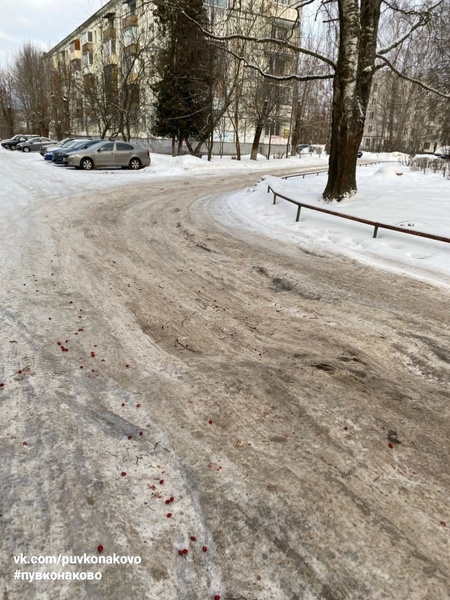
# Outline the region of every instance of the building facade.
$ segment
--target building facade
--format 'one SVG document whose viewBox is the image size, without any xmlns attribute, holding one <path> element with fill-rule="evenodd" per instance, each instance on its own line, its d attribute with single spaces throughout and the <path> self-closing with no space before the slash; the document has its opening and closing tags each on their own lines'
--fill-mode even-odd
<svg viewBox="0 0 450 600">
<path fill-rule="evenodd" d="M 52 68 L 52 90 L 55 131 L 59 137 L 72 133 L 91 135 L 121 135 L 127 138 L 151 139 L 155 113 L 152 85 L 158 78 L 157 62 L 159 53 L 165 42 L 155 19 L 155 5 L 147 0 L 110 0 L 74 31 L 50 50 L 47 55 Z M 251 142 L 258 126 L 263 126 L 261 141 L 270 140 L 274 143 L 288 143 L 291 129 L 294 83 L 264 79 L 257 69 L 271 73 L 277 77 L 296 71 L 295 54 L 284 50 L 277 44 L 261 45 L 253 40 L 262 37 L 297 41 L 299 33 L 298 12 L 291 7 L 291 0 L 264 2 L 260 0 L 243 0 L 238 3 L 227 0 L 204 0 L 211 29 L 219 36 L 225 36 L 227 40 L 214 42 L 224 46 L 221 74 L 214 91 L 214 111 L 221 116 L 215 124 L 213 136 L 217 143 Z M 246 41 L 228 38 L 236 33 L 249 37 Z M 249 60 L 243 61 L 244 51 Z"/>
</svg>

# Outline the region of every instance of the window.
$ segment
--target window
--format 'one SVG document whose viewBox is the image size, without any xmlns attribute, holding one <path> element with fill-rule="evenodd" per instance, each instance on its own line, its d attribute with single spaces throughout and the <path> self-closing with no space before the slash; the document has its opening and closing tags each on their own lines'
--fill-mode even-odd
<svg viewBox="0 0 450 600">
<path fill-rule="evenodd" d="M 133 146 L 132 146 L 129 144 L 122 142 L 117 142 L 116 145 L 116 150 L 119 151 L 129 151 L 133 150 Z"/>
<path fill-rule="evenodd" d="M 114 142 L 108 142 L 104 144 L 98 149 L 101 149 L 102 153 L 104 151 L 113 151 L 114 147 Z"/>
<path fill-rule="evenodd" d="M 130 27 L 124 32 L 123 37 L 124 46 L 126 47 L 136 42 L 137 38 L 137 27 Z"/>
<path fill-rule="evenodd" d="M 368 128 L 368 132 L 371 133 L 373 129 L 372 125 L 369 125 Z"/>
<path fill-rule="evenodd" d="M 91 31 L 87 31 L 89 32 L 84 32 L 82 36 L 82 43 L 84 46 L 84 44 L 93 42 L 93 32 Z"/>
<path fill-rule="evenodd" d="M 105 56 L 108 56 L 112 54 L 116 54 L 116 40 L 114 39 L 109 39 L 103 43 L 103 52 Z"/>
<path fill-rule="evenodd" d="M 205 4 L 210 6 L 222 8 L 227 8 L 227 0 L 205 0 Z"/>
<path fill-rule="evenodd" d="M 374 112 L 370 112 L 369 114 L 369 118 L 371 121 L 374 117 Z"/>
<path fill-rule="evenodd" d="M 275 39 L 284 40 L 289 39 L 292 35 L 292 29 L 290 24 L 285 21 L 277 20 L 272 25 L 271 37 Z"/>
<path fill-rule="evenodd" d="M 135 15 L 136 13 L 136 9 L 137 1 L 135 0 L 125 0 L 124 3 L 127 7 L 128 10 L 127 11 L 128 15 Z"/>
<path fill-rule="evenodd" d="M 378 83 L 374 83 L 372 89 L 373 92 L 376 92 L 378 89 Z"/>
<path fill-rule="evenodd" d="M 425 142 L 424 147 L 424 149 L 429 149 L 430 147 L 430 142 Z"/>
<path fill-rule="evenodd" d="M 81 46 L 80 39 L 75 39 L 77 40 L 73 40 L 70 44 L 70 51 L 72 52 L 81 50 Z"/>
<path fill-rule="evenodd" d="M 82 56 L 83 66 L 85 66 L 85 67 L 93 64 L 93 52 L 84 52 Z"/>
</svg>

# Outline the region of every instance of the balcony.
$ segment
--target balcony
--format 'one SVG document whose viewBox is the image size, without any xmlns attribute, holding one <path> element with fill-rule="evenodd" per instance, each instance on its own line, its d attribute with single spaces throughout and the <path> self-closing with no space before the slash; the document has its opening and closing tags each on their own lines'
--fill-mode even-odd
<svg viewBox="0 0 450 600">
<path fill-rule="evenodd" d="M 125 48 L 123 50 L 123 51 L 125 58 L 132 57 L 137 57 L 139 54 L 139 46 L 138 44 L 134 42 L 133 44 L 133 42 L 123 47 Z"/>
<path fill-rule="evenodd" d="M 77 61 L 81 60 L 81 50 L 70 50 L 69 55 L 69 59 L 72 63 L 72 61 Z"/>
<path fill-rule="evenodd" d="M 117 38 L 117 32 L 116 28 L 112 27 L 109 27 L 103 31 L 102 38 L 103 41 L 114 40 Z"/>
<path fill-rule="evenodd" d="M 137 27 L 138 23 L 138 16 L 136 15 L 128 15 L 122 19 L 122 30 L 124 31 L 132 27 Z"/>
<path fill-rule="evenodd" d="M 103 58 L 103 63 L 105 66 L 112 65 L 117 65 L 119 64 L 119 60 L 116 54 L 105 54 Z"/>
<path fill-rule="evenodd" d="M 82 47 L 82 53 L 93 52 L 93 48 L 94 48 L 93 42 L 89 41 L 89 42 L 84 43 Z"/>
</svg>

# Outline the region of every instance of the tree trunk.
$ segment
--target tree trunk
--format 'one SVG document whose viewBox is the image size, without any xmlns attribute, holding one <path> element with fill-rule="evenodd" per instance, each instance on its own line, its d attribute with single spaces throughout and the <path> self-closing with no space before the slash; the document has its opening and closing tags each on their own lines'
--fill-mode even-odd
<svg viewBox="0 0 450 600">
<path fill-rule="evenodd" d="M 328 181 L 322 197 L 326 200 L 341 200 L 357 192 L 356 173 L 357 153 L 363 134 L 366 114 L 373 74 L 373 67 L 376 45 L 381 0 L 364 0 L 360 12 L 354 0 L 339 0 L 340 40 L 339 55 L 333 89 L 333 113 L 331 135 L 331 149 L 329 163 Z"/>
<path fill-rule="evenodd" d="M 250 159 L 253 160 L 257 160 L 257 156 L 259 147 L 260 140 L 263 129 L 264 124 L 261 118 L 257 123 L 256 127 L 253 141 L 252 146 Z"/>
<path fill-rule="evenodd" d="M 239 133 L 240 117 L 239 108 L 239 104 L 238 99 L 236 99 L 234 115 L 234 128 L 235 138 L 236 156 L 237 160 L 241 161 L 241 147 Z M 240 98 L 240 90 L 239 94 L 238 98 Z"/>
</svg>

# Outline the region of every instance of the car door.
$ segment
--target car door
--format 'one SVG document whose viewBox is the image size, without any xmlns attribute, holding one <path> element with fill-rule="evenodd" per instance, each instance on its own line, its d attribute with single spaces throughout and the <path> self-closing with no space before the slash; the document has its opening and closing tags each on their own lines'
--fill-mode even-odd
<svg viewBox="0 0 450 600">
<path fill-rule="evenodd" d="M 133 153 L 133 147 L 131 144 L 124 142 L 116 142 L 116 165 L 121 167 L 125 167 L 129 165 L 130 159 Z"/>
<path fill-rule="evenodd" d="M 31 151 L 39 150 L 41 146 L 46 138 L 42 138 L 38 137 L 39 138 L 33 138 L 27 141 L 27 145 L 29 146 Z"/>
<path fill-rule="evenodd" d="M 94 161 L 96 167 L 110 167 L 115 166 L 114 149 L 114 142 L 106 142 L 95 152 Z"/>
</svg>

